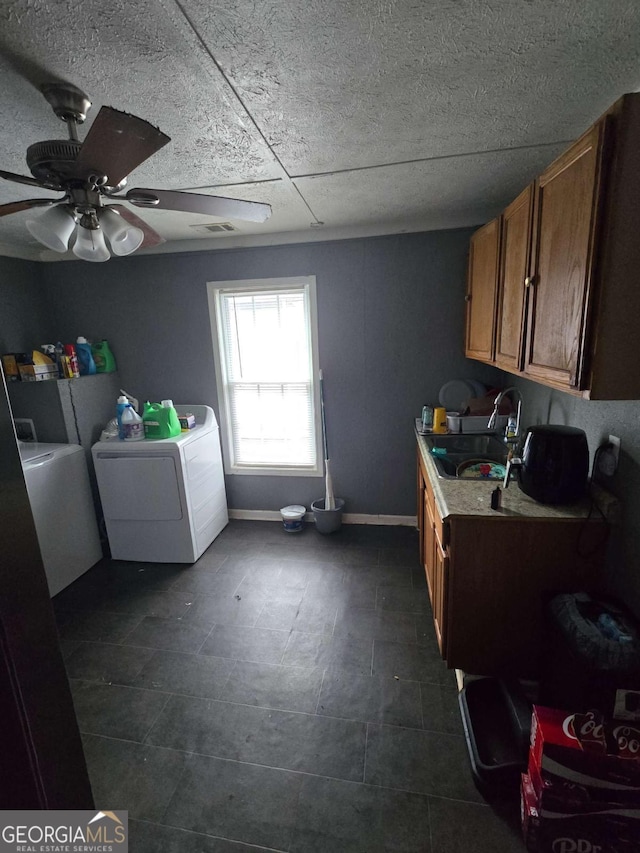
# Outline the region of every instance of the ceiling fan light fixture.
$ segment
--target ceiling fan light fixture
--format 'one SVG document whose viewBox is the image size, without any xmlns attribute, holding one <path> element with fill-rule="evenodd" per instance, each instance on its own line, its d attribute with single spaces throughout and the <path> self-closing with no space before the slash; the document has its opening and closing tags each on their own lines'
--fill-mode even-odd
<svg viewBox="0 0 640 853">
<path fill-rule="evenodd" d="M 73 253 L 78 257 L 83 260 L 94 262 L 100 262 L 107 261 L 111 256 L 106 244 L 103 232 L 99 226 L 95 228 L 88 228 L 78 224 L 76 239 L 73 248 Z"/>
<path fill-rule="evenodd" d="M 61 253 L 68 251 L 69 240 L 76 227 L 76 220 L 71 208 L 65 204 L 60 204 L 50 208 L 39 217 L 27 220 L 25 224 L 29 232 L 41 243 L 51 250 Z"/>
<path fill-rule="evenodd" d="M 140 229 L 127 223 L 117 212 L 106 208 L 101 208 L 98 212 L 99 221 L 104 233 L 108 239 L 113 253 L 118 256 L 126 256 L 137 250 L 144 240 L 144 232 Z"/>
</svg>

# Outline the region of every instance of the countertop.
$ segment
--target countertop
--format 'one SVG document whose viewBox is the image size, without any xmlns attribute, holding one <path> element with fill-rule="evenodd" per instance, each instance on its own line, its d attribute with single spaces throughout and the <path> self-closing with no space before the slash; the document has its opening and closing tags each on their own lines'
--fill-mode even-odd
<svg viewBox="0 0 640 853">
<path fill-rule="evenodd" d="M 600 516 L 590 496 L 577 504 L 565 506 L 554 506 L 539 503 L 521 491 L 516 482 L 511 482 L 507 489 L 502 489 L 502 506 L 500 510 L 492 510 L 490 506 L 491 493 L 501 481 L 493 480 L 462 480 L 439 478 L 437 471 L 425 439 L 415 431 L 418 447 L 433 489 L 438 509 L 443 519 L 452 516 L 484 516 L 494 518 L 541 518 L 563 520 L 587 518 L 591 512 L 595 520 Z M 616 498 L 596 485 L 591 485 L 592 495 L 608 521 L 614 522 L 619 517 L 619 504 Z"/>
</svg>

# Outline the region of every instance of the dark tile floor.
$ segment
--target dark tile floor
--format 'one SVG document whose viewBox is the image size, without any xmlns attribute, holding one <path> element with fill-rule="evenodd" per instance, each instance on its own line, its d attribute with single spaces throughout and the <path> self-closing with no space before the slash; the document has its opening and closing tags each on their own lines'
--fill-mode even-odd
<svg viewBox="0 0 640 853">
<path fill-rule="evenodd" d="M 279 523 L 233 521 L 194 566 L 103 561 L 55 599 L 61 639 L 97 806 L 130 811 L 132 853 L 236 853 L 272 850 L 299 853 L 490 853 L 522 851 L 515 814 L 503 818 L 483 801 L 472 784 L 458 710 L 454 675 L 442 664 L 434 638 L 424 577 L 417 560 L 417 534 L 410 528 L 344 526 L 338 533 L 323 537 L 311 526 L 299 535 L 286 535 Z"/>
</svg>

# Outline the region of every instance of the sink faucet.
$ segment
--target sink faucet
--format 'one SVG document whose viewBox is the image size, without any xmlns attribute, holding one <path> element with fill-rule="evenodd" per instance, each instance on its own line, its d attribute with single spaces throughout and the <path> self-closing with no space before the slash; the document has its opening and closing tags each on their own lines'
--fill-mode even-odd
<svg viewBox="0 0 640 853">
<path fill-rule="evenodd" d="M 514 393 L 518 396 L 516 411 L 516 424 L 515 433 L 513 437 L 509 439 L 508 443 L 513 447 L 518 443 L 520 439 L 522 396 L 519 390 L 514 386 L 509 386 L 498 394 L 494 401 L 494 408 L 487 425 L 490 430 L 495 429 L 499 410 L 500 404 L 505 396 L 510 393 L 513 395 Z"/>
<path fill-rule="evenodd" d="M 522 466 L 522 462 L 520 458 L 516 457 L 515 450 L 520 440 L 522 397 L 521 392 L 514 386 L 510 386 L 498 394 L 494 402 L 494 409 L 490 417 L 487 425 L 488 429 L 495 429 L 497 421 L 499 406 L 503 398 L 509 393 L 514 393 L 518 396 L 516 411 L 516 421 L 515 434 L 506 440 L 509 447 L 508 457 L 503 485 L 504 489 L 508 488 L 512 469 L 518 468 Z"/>
</svg>

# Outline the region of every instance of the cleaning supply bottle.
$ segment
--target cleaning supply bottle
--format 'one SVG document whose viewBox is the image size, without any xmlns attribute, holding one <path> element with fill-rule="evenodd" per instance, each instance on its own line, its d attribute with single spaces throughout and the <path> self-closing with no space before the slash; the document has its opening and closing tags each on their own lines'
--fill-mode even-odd
<svg viewBox="0 0 640 853">
<path fill-rule="evenodd" d="M 150 439 L 164 439 L 179 435 L 182 432 L 176 411 L 171 400 L 165 400 L 160 403 L 155 403 L 145 402 L 144 407 L 143 419 L 145 438 Z"/>
<path fill-rule="evenodd" d="M 508 422 L 505 428 L 504 439 L 507 443 L 517 440 L 517 418 L 516 414 L 511 413 L 508 418 Z"/>
<path fill-rule="evenodd" d="M 117 414 L 118 432 L 118 436 L 122 441 L 124 438 L 124 429 L 122 421 L 122 416 L 126 408 L 130 405 L 129 401 L 127 397 L 122 395 L 117 398 Z"/>
<path fill-rule="evenodd" d="M 78 336 L 76 343 L 76 351 L 80 375 L 92 375 L 96 373 L 96 365 L 93 358 L 91 346 L 84 336 Z"/>
<path fill-rule="evenodd" d="M 55 361 L 58 367 L 58 372 L 59 378 L 68 378 L 66 374 L 64 359 L 64 347 L 61 342 L 57 342 L 54 347 Z"/>
<path fill-rule="evenodd" d="M 162 407 L 167 413 L 167 422 L 169 426 L 171 437 L 181 434 L 182 429 L 177 412 L 173 405 L 173 401 L 169 399 L 161 400 Z"/>
<path fill-rule="evenodd" d="M 43 354 L 50 358 L 53 363 L 56 363 L 56 348 L 54 344 L 44 344 L 40 346 Z"/>
<path fill-rule="evenodd" d="M 69 374 L 68 378 L 77 378 L 80 376 L 78 360 L 75 347 L 73 344 L 66 344 L 64 347 L 64 355 L 68 360 L 69 370 Z"/>
<path fill-rule="evenodd" d="M 106 339 L 96 343 L 91 346 L 92 353 L 96 367 L 97 373 L 106 373 L 115 372 L 116 368 L 116 362 Z"/>
<path fill-rule="evenodd" d="M 124 441 L 136 441 L 145 439 L 142 419 L 129 402 L 123 410 L 121 417 L 121 421 L 123 432 L 123 437 Z"/>
</svg>

